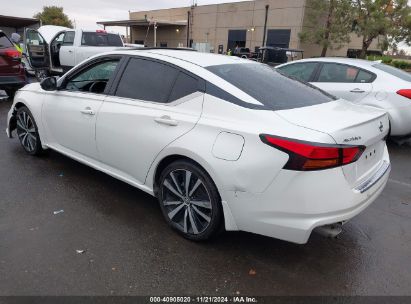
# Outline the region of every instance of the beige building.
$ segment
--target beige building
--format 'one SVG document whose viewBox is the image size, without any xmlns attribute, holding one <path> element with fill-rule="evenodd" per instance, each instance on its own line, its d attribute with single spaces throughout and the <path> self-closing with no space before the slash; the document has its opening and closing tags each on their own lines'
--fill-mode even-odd
<svg viewBox="0 0 411 304">
<path fill-rule="evenodd" d="M 158 47 L 188 47 L 193 46 L 209 51 L 224 52 L 237 46 L 246 47 L 253 51 L 257 47 L 265 45 L 305 50 L 305 57 L 319 56 L 321 52 L 320 46 L 302 44 L 298 36 L 303 27 L 307 9 L 305 0 L 256 0 L 250 1 L 165 9 L 148 11 L 130 12 L 129 16 L 130 20 L 98 22 L 106 27 L 115 25 L 126 26 L 128 35 L 131 43 L 144 44 L 148 46 L 154 46 L 155 41 Z M 361 39 L 353 34 L 351 43 L 338 50 L 329 49 L 328 56 L 347 56 L 348 49 L 361 49 Z M 379 51 L 378 42 L 374 42 L 370 50 Z"/>
</svg>

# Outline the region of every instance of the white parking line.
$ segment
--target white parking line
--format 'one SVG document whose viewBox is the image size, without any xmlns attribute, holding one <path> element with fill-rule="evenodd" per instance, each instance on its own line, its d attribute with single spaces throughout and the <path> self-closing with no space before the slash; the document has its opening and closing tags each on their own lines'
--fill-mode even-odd
<svg viewBox="0 0 411 304">
<path fill-rule="evenodd" d="M 389 179 L 389 183 L 390 182 L 401 185 L 408 187 L 410 187 L 411 189 L 411 184 L 396 180 L 392 179 Z"/>
</svg>

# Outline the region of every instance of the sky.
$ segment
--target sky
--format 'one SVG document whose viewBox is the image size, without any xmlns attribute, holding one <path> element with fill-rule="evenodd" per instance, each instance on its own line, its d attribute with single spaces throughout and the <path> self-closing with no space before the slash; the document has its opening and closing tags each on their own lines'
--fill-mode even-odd
<svg viewBox="0 0 411 304">
<path fill-rule="evenodd" d="M 137 11 L 177 7 L 190 6 L 193 0 L 53 0 L 14 0 L 7 1 L 7 5 L 1 5 L 1 10 L 0 14 L 22 17 L 31 17 L 36 13 L 41 11 L 43 6 L 47 6 L 54 5 L 63 7 L 66 14 L 74 21 L 77 28 L 96 29 L 100 27 L 96 23 L 97 21 L 124 20 L 129 18 L 129 11 Z M 244 1 L 247 0 L 196 0 L 198 5 Z M 109 30 L 125 34 L 125 27 L 110 27 Z M 401 45 L 407 52 L 411 53 L 411 47 Z M 408 1 L 411 5 L 411 0 Z"/>
<path fill-rule="evenodd" d="M 37 12 L 41 11 L 43 6 L 47 6 L 54 5 L 63 7 L 66 14 L 74 21 L 77 28 L 82 28 L 93 29 L 98 28 L 96 21 L 120 20 L 124 20 L 129 18 L 128 11 L 137 11 L 177 7 L 190 6 L 193 0 L 102 0 L 53 0 L 14 0 L 12 1 L 7 1 L 8 5 L 1 5 L 1 14 L 22 17 L 31 17 Z M 197 5 L 232 2 L 237 2 L 242 0 L 197 0 Z M 109 31 L 118 31 L 123 32 L 124 28 L 118 28 L 110 27 Z"/>
</svg>

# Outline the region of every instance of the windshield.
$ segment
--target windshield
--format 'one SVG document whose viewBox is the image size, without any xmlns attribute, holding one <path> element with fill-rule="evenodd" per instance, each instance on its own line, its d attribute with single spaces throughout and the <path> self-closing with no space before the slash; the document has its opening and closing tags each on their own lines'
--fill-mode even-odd
<svg viewBox="0 0 411 304">
<path fill-rule="evenodd" d="M 399 78 L 405 81 L 411 82 L 411 74 L 408 73 L 404 71 L 385 64 L 380 63 L 378 64 L 373 65 L 374 68 L 381 70 L 391 75 Z"/>
<path fill-rule="evenodd" d="M 219 65 L 207 67 L 208 70 L 235 86 L 260 102 L 266 107 L 273 110 L 280 110 L 296 108 L 325 103 L 336 99 L 334 97 L 309 84 L 288 76 L 264 64 L 248 63 L 246 64 L 233 64 Z"/>
</svg>

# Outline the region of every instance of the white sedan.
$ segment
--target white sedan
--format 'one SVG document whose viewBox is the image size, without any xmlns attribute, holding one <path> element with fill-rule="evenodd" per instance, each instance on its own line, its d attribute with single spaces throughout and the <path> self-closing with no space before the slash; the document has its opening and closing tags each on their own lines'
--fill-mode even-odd
<svg viewBox="0 0 411 304">
<path fill-rule="evenodd" d="M 411 74 L 382 63 L 364 60 L 343 58 L 313 58 L 290 62 L 276 67 L 288 75 L 310 83 L 333 95 L 353 102 L 362 105 L 368 105 L 383 109 L 389 113 L 391 131 L 390 135 L 401 137 L 411 137 Z"/>
<path fill-rule="evenodd" d="M 38 155 L 45 149 L 52 149 L 132 185 L 158 198 L 165 218 L 170 226 L 187 238 L 194 240 L 205 240 L 222 229 L 247 231 L 298 243 L 306 243 L 313 229 L 318 228 L 331 234 L 339 231 L 340 224 L 360 213 L 378 197 L 387 182 L 390 169 L 390 162 L 385 140 L 389 130 L 388 116 L 384 111 L 369 107 L 358 106 L 344 100 L 337 100 L 319 90 L 287 77 L 265 65 L 238 58 L 187 51 L 146 49 L 138 51 L 117 51 L 94 57 L 74 68 L 57 81 L 54 77 L 29 85 L 18 91 L 8 116 L 7 133 L 10 138 L 15 131 L 25 151 L 32 155 Z"/>
</svg>

